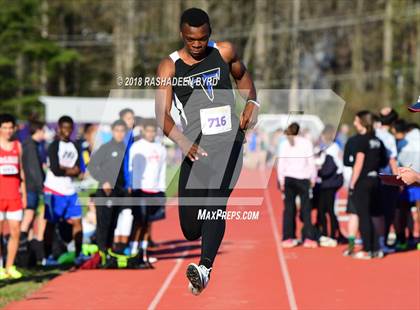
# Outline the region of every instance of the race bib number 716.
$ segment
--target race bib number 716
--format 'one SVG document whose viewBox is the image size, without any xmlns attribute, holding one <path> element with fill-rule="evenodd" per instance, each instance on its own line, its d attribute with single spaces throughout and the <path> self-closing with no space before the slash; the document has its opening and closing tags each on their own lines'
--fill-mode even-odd
<svg viewBox="0 0 420 310">
<path fill-rule="evenodd" d="M 225 106 L 217 107 L 213 108 L 201 109 L 200 114 L 201 127 L 203 135 L 212 135 L 227 132 L 232 129 L 231 116 L 231 108 L 229 104 Z"/>
</svg>

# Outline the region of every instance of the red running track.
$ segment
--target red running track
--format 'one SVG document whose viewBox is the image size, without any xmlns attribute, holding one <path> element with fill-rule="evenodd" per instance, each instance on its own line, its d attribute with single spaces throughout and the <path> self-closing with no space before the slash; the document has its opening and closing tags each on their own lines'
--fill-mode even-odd
<svg viewBox="0 0 420 310">
<path fill-rule="evenodd" d="M 236 190 L 233 196 L 263 197 L 263 206 L 231 206 L 231 210 L 260 210 L 259 220 L 250 221 L 229 220 L 224 241 L 216 260 L 208 288 L 198 298 L 188 293 L 185 272 L 188 262 L 198 262 L 199 242 L 186 242 L 179 227 L 177 207 L 168 207 L 166 220 L 155 225 L 154 229 L 155 239 L 160 240 L 164 243 L 154 252 L 160 258 L 155 270 L 140 270 L 136 271 L 120 270 L 106 271 L 100 270 L 69 272 L 52 280 L 41 289 L 24 300 L 10 304 L 7 309 L 179 309 L 359 309 L 420 309 L 420 251 L 415 251 L 391 255 L 382 260 L 358 261 L 341 256 L 342 248 L 331 248 L 305 249 L 300 247 L 292 249 L 282 249 L 278 242 L 281 235 L 281 212 L 283 207 L 273 174 L 267 190 Z M 240 180 L 257 180 L 260 176 L 259 172 L 244 171 Z"/>
</svg>

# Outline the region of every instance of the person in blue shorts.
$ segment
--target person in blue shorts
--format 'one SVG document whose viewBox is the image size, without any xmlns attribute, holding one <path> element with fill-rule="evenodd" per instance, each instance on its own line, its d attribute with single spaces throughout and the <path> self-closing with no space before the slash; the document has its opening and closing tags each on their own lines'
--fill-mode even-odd
<svg viewBox="0 0 420 310">
<path fill-rule="evenodd" d="M 60 224 L 65 221 L 72 226 L 72 236 L 75 243 L 76 264 L 80 264 L 83 260 L 83 255 L 81 255 L 82 241 L 82 226 L 81 222 L 82 212 L 81 204 L 80 206 L 73 179 L 80 175 L 80 157 L 76 145 L 70 139 L 74 126 L 73 120 L 68 116 L 63 116 L 59 119 L 58 126 L 58 136 L 51 144 L 48 149 L 48 156 L 49 166 L 44 184 L 45 202 L 45 218 L 47 221 L 47 225 L 45 233 L 45 243 L 46 257 L 50 256 L 52 249 L 52 241 L 56 224 Z"/>
</svg>

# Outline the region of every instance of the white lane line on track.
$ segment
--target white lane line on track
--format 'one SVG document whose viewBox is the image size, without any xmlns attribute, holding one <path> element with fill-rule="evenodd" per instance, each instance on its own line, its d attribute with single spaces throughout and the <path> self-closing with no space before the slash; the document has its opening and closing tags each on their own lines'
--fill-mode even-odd
<svg viewBox="0 0 420 310">
<path fill-rule="evenodd" d="M 190 250 L 185 250 L 187 251 L 182 252 L 181 257 L 176 260 L 176 263 L 166 278 L 164 282 L 155 296 L 150 304 L 147 309 L 152 310 L 156 309 L 156 308 L 164 294 L 168 288 L 176 274 L 180 268 L 185 258 L 189 251 Z"/>
<path fill-rule="evenodd" d="M 286 261 L 283 250 L 281 246 L 281 239 L 279 235 L 279 231 L 277 223 L 275 219 L 274 213 L 272 205 L 272 202 L 267 189 L 264 190 L 264 195 L 267 202 L 267 206 L 270 218 L 273 233 L 275 238 L 276 248 L 283 277 L 287 293 L 289 304 L 291 310 L 298 310 L 295 295 L 294 293 L 290 275 L 288 270 Z"/>
</svg>

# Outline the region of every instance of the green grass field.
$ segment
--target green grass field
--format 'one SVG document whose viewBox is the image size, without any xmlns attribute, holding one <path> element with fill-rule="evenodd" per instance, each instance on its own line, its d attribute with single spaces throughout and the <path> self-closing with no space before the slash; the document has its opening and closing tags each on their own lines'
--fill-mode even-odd
<svg viewBox="0 0 420 310">
<path fill-rule="evenodd" d="M 4 307 L 4 306 L 13 301 L 17 301 L 25 298 L 38 289 L 44 284 L 48 281 L 65 271 L 61 269 L 40 270 L 27 270 L 19 268 L 20 271 L 24 273 L 24 278 L 17 280 L 10 280 L 0 281 L 0 308 Z"/>
</svg>

